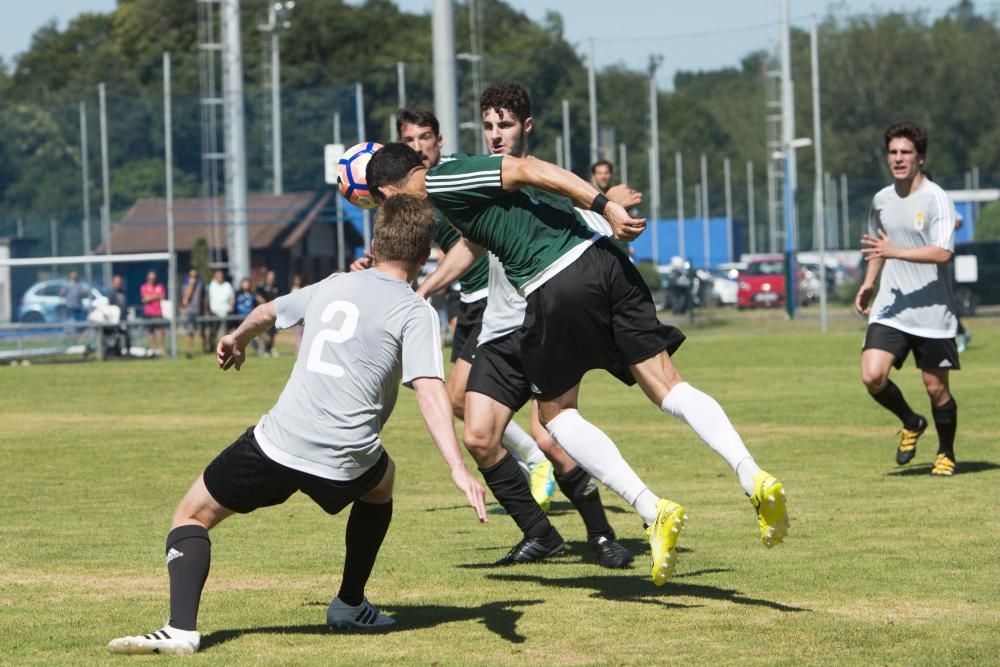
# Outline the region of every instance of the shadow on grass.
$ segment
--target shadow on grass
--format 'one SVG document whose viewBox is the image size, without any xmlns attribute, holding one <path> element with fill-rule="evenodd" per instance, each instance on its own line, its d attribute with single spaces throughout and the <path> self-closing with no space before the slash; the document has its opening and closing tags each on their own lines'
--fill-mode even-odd
<svg viewBox="0 0 1000 667">
<path fill-rule="evenodd" d="M 584 564 L 593 565 L 598 565 L 596 555 L 587 542 L 583 540 L 567 540 L 564 550 L 537 563 L 521 564 L 516 566 L 496 565 L 494 561 L 500 559 L 507 553 L 507 549 L 499 549 L 491 560 L 479 562 L 458 564 L 454 566 L 461 569 L 482 570 L 504 570 L 510 567 L 538 567 L 550 563 L 566 565 L 581 560 Z M 649 546 L 647 540 L 624 538 L 617 541 L 633 553 L 637 561 L 642 561 L 644 554 L 648 556 Z M 677 553 L 692 553 L 693 549 L 681 546 L 676 547 Z M 493 548 L 476 549 L 477 552 L 486 552 Z"/>
<path fill-rule="evenodd" d="M 985 472 L 1000 469 L 1000 464 L 986 461 L 963 461 L 959 460 L 955 475 L 961 475 L 973 473 Z M 932 468 L 932 463 L 904 467 L 887 472 L 885 476 L 930 476 L 930 472 Z"/>
<path fill-rule="evenodd" d="M 551 516 L 559 516 L 577 512 L 571 503 L 563 501 L 551 502 L 550 510 L 547 514 Z M 457 505 L 440 506 L 424 508 L 423 511 L 429 513 L 445 511 L 465 511 L 469 510 L 469 505 Z M 488 514 L 492 516 L 507 516 L 506 510 L 496 502 L 486 504 Z M 605 506 L 605 511 L 610 514 L 631 514 L 632 511 L 624 508 L 611 505 L 613 506 Z"/>
<path fill-rule="evenodd" d="M 523 574 L 489 574 L 487 578 L 504 582 L 523 582 L 555 587 L 594 589 L 592 596 L 616 601 L 658 604 L 673 608 L 682 608 L 703 606 L 664 601 L 663 598 L 691 597 L 726 601 L 736 604 L 762 607 L 783 612 L 807 612 L 812 610 L 787 605 L 769 600 L 746 596 L 738 590 L 693 583 L 678 583 L 675 579 L 696 576 L 697 571 L 683 575 L 678 575 L 664 587 L 656 588 L 647 577 L 625 576 L 600 576 L 552 578 Z"/>
<path fill-rule="evenodd" d="M 512 600 L 491 603 L 472 608 L 437 605 L 380 605 L 380 609 L 396 619 L 396 624 L 388 628 L 375 630 L 331 630 L 324 624 L 256 627 L 214 631 L 201 637 L 201 651 L 250 634 L 298 634 L 307 635 L 350 634 L 367 635 L 429 628 L 453 622 L 477 620 L 502 639 L 513 644 L 523 643 L 526 638 L 517 631 L 516 625 L 524 612 L 518 608 L 544 603 L 544 600 Z M 328 606 L 326 602 L 306 603 L 312 606 Z"/>
</svg>

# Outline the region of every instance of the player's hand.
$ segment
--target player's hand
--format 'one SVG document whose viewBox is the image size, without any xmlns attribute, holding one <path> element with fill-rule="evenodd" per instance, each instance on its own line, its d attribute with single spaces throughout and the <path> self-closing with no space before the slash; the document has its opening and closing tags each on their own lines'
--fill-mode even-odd
<svg viewBox="0 0 1000 667">
<path fill-rule="evenodd" d="M 896 250 L 885 231 L 882 229 L 877 229 L 877 236 L 866 233 L 862 236 L 861 243 L 864 246 L 861 251 L 865 259 L 880 258 L 891 258 L 895 256 Z"/>
<path fill-rule="evenodd" d="M 234 366 L 238 372 L 246 360 L 245 349 L 245 345 L 241 345 L 236 337 L 232 334 L 227 334 L 219 340 L 217 347 L 217 362 L 221 370 L 225 371 Z"/>
<path fill-rule="evenodd" d="M 870 301 L 874 291 L 874 286 L 872 285 L 862 284 L 857 293 L 855 299 L 855 309 L 862 315 L 868 315 L 870 311 Z"/>
<path fill-rule="evenodd" d="M 646 219 L 640 219 L 632 218 L 622 206 L 610 200 L 604 210 L 604 216 L 611 225 L 615 239 L 631 241 L 638 237 L 646 229 Z"/>
<path fill-rule="evenodd" d="M 606 195 L 610 202 L 614 202 L 627 209 L 642 204 L 643 194 L 625 184 L 620 184 L 612 187 L 607 191 Z"/>
<path fill-rule="evenodd" d="M 374 256 L 369 251 L 365 251 L 364 256 L 356 259 L 350 264 L 349 269 L 351 272 L 365 270 L 372 267 Z"/>
<path fill-rule="evenodd" d="M 483 487 L 471 474 L 464 464 L 452 469 L 452 481 L 466 496 L 469 503 L 475 511 L 478 519 L 481 523 L 487 522 L 487 518 L 485 506 L 485 491 Z"/>
</svg>

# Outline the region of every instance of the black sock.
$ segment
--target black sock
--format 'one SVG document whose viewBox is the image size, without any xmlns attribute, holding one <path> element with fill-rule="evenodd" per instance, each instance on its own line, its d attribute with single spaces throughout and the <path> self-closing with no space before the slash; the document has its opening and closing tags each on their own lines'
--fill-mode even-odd
<svg viewBox="0 0 1000 667">
<path fill-rule="evenodd" d="M 347 604 L 356 606 L 364 600 L 364 589 L 369 578 L 382 543 L 390 525 L 393 505 L 391 500 L 386 503 L 368 503 L 359 499 L 353 503 L 345 534 L 346 551 L 343 577 L 338 597 Z"/>
<path fill-rule="evenodd" d="M 185 525 L 172 529 L 167 537 L 166 544 L 167 567 L 170 583 L 170 626 L 182 630 L 195 630 L 201 594 L 210 568 L 211 546 L 207 530 L 201 526 L 193 525 Z"/>
<path fill-rule="evenodd" d="M 939 446 L 938 453 L 946 453 L 953 461 L 955 460 L 954 449 L 954 442 L 957 425 L 957 404 L 952 396 L 948 402 L 941 406 L 932 408 L 933 417 L 939 440 Z"/>
<path fill-rule="evenodd" d="M 576 466 L 566 476 L 555 473 L 555 479 L 560 489 L 578 511 L 586 526 L 588 539 L 604 536 L 611 540 L 615 539 L 615 534 L 607 520 L 606 514 L 596 484 L 588 473 L 581 466 Z"/>
<path fill-rule="evenodd" d="M 912 411 L 898 387 L 891 380 L 887 380 L 887 383 L 883 390 L 876 394 L 872 394 L 872 398 L 881 405 L 895 414 L 901 421 L 905 427 L 911 430 L 919 429 L 921 417 Z"/>
<path fill-rule="evenodd" d="M 514 457 L 508 452 L 500 462 L 488 469 L 479 469 L 485 481 L 495 497 L 527 537 L 544 537 L 550 533 L 552 526 L 545 514 L 532 496 L 529 483 Z"/>
</svg>

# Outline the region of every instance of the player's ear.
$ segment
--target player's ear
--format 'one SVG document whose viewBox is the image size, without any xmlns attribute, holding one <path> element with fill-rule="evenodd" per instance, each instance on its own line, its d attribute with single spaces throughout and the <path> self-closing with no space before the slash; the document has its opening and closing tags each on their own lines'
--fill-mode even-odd
<svg viewBox="0 0 1000 667">
<path fill-rule="evenodd" d="M 534 123 L 533 122 L 533 117 L 529 117 L 525 119 L 523 125 L 525 134 L 530 134 L 533 130 Z"/>
<path fill-rule="evenodd" d="M 443 136 L 440 134 L 438 134 L 436 140 L 436 148 L 441 149 L 443 145 Z"/>
</svg>

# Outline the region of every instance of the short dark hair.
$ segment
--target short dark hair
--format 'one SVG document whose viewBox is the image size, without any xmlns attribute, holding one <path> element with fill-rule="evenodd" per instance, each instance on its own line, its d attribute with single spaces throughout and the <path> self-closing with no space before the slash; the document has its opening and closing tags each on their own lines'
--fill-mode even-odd
<svg viewBox="0 0 1000 667">
<path fill-rule="evenodd" d="M 376 261 L 390 262 L 408 265 L 418 264 L 425 260 L 429 254 L 436 217 L 433 209 L 427 200 L 411 195 L 397 195 L 386 200 L 379 209 L 375 219 L 373 249 Z"/>
<path fill-rule="evenodd" d="M 614 166 L 610 161 L 606 160 L 599 160 L 591 165 L 590 172 L 591 170 L 591 175 L 595 173 L 598 167 L 603 166 L 607 166 L 610 171 L 614 172 Z"/>
<path fill-rule="evenodd" d="M 380 192 L 378 188 L 389 185 L 400 185 L 407 177 L 412 170 L 423 165 L 420 155 L 406 144 L 397 142 L 387 144 L 374 153 L 366 168 L 366 182 L 373 197 L 379 202 L 384 201 L 384 197 Z"/>
<path fill-rule="evenodd" d="M 412 124 L 419 127 L 431 127 L 435 136 L 440 134 L 439 122 L 433 112 L 428 109 L 419 107 L 405 107 L 399 109 L 396 123 L 397 131 L 401 133 L 402 129 L 405 124 Z"/>
<path fill-rule="evenodd" d="M 530 96 L 525 88 L 519 84 L 512 82 L 501 82 L 492 85 L 483 92 L 480 99 L 480 106 L 481 114 L 485 114 L 494 108 L 498 113 L 503 109 L 511 114 L 517 120 L 523 123 L 527 118 L 531 117 L 531 101 Z"/>
<path fill-rule="evenodd" d="M 891 139 L 902 138 L 908 139 L 913 143 L 916 150 L 917 154 L 922 156 L 926 155 L 928 139 L 926 130 L 921 126 L 913 122 L 906 121 L 893 124 L 886 131 L 884 137 L 887 150 Z"/>
</svg>

